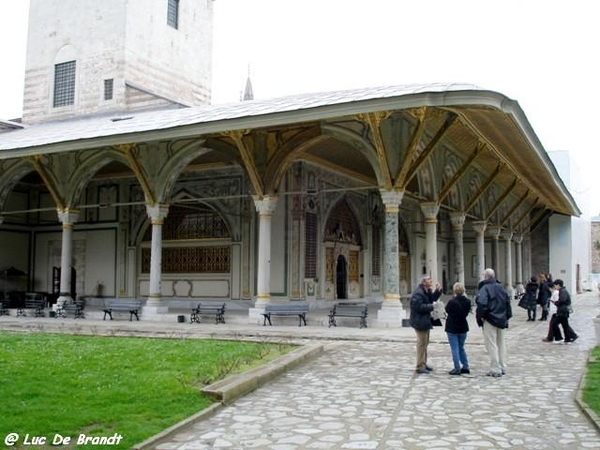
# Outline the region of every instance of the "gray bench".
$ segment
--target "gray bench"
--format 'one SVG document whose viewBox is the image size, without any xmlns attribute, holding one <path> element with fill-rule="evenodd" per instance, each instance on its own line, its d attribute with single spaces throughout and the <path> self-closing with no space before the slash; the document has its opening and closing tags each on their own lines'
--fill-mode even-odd
<svg viewBox="0 0 600 450">
<path fill-rule="evenodd" d="M 329 318 L 329 327 L 333 326 L 337 326 L 336 317 L 343 317 L 360 318 L 360 328 L 367 328 L 367 322 L 366 320 L 368 312 L 367 304 L 363 302 L 342 302 L 334 305 L 328 316 Z"/>
<path fill-rule="evenodd" d="M 0 316 L 3 315 L 10 315 L 9 312 L 8 308 L 9 306 L 10 300 L 6 298 L 2 298 L 4 299 L 0 299 Z"/>
<path fill-rule="evenodd" d="M 81 300 L 77 300 L 71 303 L 65 303 L 57 308 L 55 317 L 62 317 L 66 318 L 69 312 L 73 313 L 75 319 L 80 318 L 85 318 L 84 314 L 85 302 L 82 298 Z"/>
<path fill-rule="evenodd" d="M 44 311 L 46 302 L 42 299 L 26 299 L 23 307 L 18 307 L 16 316 L 26 316 L 26 310 L 31 310 L 35 311 L 35 317 L 44 317 L 45 315 Z"/>
<path fill-rule="evenodd" d="M 104 315 L 103 321 L 105 320 L 107 315 L 113 320 L 112 312 L 128 312 L 130 315 L 130 320 L 131 322 L 134 315 L 139 322 L 139 311 L 143 304 L 142 300 L 132 299 L 112 299 L 105 302 Z"/>
<path fill-rule="evenodd" d="M 201 315 L 215 315 L 215 324 L 225 323 L 224 315 L 225 313 L 225 303 L 205 302 L 199 302 L 197 306 L 192 311 L 190 317 L 190 323 L 201 323 Z"/>
<path fill-rule="evenodd" d="M 302 322 L 306 327 L 306 314 L 308 311 L 308 304 L 293 304 L 287 303 L 285 304 L 267 304 L 263 313 L 264 319 L 263 326 L 265 326 L 267 321 L 272 325 L 271 318 L 273 316 L 299 316 L 299 326 L 302 326 Z"/>
</svg>

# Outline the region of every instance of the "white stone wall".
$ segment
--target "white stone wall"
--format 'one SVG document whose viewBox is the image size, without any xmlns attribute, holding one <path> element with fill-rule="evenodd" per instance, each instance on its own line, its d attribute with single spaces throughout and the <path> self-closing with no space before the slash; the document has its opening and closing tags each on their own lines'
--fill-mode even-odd
<svg viewBox="0 0 600 450">
<path fill-rule="evenodd" d="M 212 50 L 212 1 L 180 2 L 179 26 L 177 30 L 166 24 L 167 0 L 31 0 L 25 80 L 23 121 L 29 123 L 92 114 L 162 106 L 172 104 L 195 105 L 209 103 L 210 97 Z M 54 64 L 76 60 L 76 85 L 74 105 L 53 108 Z M 114 79 L 113 100 L 104 101 L 104 79 Z M 147 95 L 126 95 L 126 84 L 142 90 Z M 148 95 L 156 97 L 156 101 L 149 101 Z"/>
<path fill-rule="evenodd" d="M 211 71 L 212 61 L 212 0 L 179 2 L 179 25 L 177 30 L 166 24 L 167 0 L 137 0 L 129 2 L 127 9 L 125 56 L 126 65 L 125 78 L 129 83 L 149 89 L 158 95 L 188 105 L 206 104 L 210 102 Z"/>
<path fill-rule="evenodd" d="M 103 296 L 115 296 L 117 275 L 116 270 L 116 245 L 117 229 L 88 230 L 78 229 L 76 224 L 73 235 L 73 264 L 77 271 L 76 279 L 78 296 L 87 296 L 96 295 L 98 282 L 103 285 Z M 62 231 L 36 233 L 35 240 L 34 283 L 34 291 L 51 291 L 52 266 L 60 266 L 60 257 L 62 241 Z"/>
</svg>

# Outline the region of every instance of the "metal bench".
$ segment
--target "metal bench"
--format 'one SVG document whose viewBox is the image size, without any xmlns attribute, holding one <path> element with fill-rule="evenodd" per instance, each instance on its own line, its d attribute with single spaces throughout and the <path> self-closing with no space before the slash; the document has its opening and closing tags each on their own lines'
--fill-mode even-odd
<svg viewBox="0 0 600 450">
<path fill-rule="evenodd" d="M 293 304 L 287 303 L 285 304 L 267 304 L 263 313 L 264 319 L 263 326 L 265 326 L 267 321 L 272 325 L 271 316 L 299 316 L 299 326 L 302 326 L 302 322 L 306 327 L 306 314 L 308 311 L 308 304 Z"/>
<path fill-rule="evenodd" d="M 138 314 L 143 304 L 142 300 L 132 299 L 112 299 L 105 302 L 104 315 L 103 320 L 105 320 L 107 315 L 113 320 L 112 312 L 128 312 L 130 315 L 130 320 L 131 322 L 134 315 L 139 322 L 139 316 Z"/>
<path fill-rule="evenodd" d="M 25 299 L 24 306 L 18 307 L 16 316 L 27 316 L 26 310 L 35 310 L 35 317 L 44 317 L 45 315 L 44 311 L 46 302 L 42 299 Z"/>
<path fill-rule="evenodd" d="M 224 315 L 225 313 L 225 303 L 199 302 L 197 306 L 192 311 L 190 317 L 190 323 L 201 323 L 201 315 L 215 315 L 215 324 L 225 323 Z"/>
<path fill-rule="evenodd" d="M 80 318 L 85 318 L 84 314 L 85 302 L 82 298 L 82 300 L 77 300 L 71 303 L 66 303 L 58 307 L 56 313 L 56 317 L 62 317 L 66 318 L 69 312 L 73 313 L 75 319 Z"/>
<path fill-rule="evenodd" d="M 0 316 L 3 315 L 10 315 L 9 313 L 8 306 L 9 308 L 10 299 L 6 298 L 2 298 L 1 300 L 0 298 Z"/>
<path fill-rule="evenodd" d="M 366 320 L 368 312 L 368 308 L 366 303 L 362 302 L 350 303 L 348 302 L 336 303 L 328 315 L 329 319 L 329 327 L 333 326 L 337 326 L 336 317 L 345 317 L 360 318 L 360 328 L 367 328 L 367 322 Z"/>
</svg>

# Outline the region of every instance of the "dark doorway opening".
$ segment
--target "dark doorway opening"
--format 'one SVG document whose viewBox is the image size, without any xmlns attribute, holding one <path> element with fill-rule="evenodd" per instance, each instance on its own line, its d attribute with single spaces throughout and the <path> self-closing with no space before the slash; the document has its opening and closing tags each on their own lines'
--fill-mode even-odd
<svg viewBox="0 0 600 450">
<path fill-rule="evenodd" d="M 338 299 L 347 299 L 347 265 L 345 257 L 343 255 L 339 255 L 337 259 L 336 272 L 336 290 Z"/>
</svg>

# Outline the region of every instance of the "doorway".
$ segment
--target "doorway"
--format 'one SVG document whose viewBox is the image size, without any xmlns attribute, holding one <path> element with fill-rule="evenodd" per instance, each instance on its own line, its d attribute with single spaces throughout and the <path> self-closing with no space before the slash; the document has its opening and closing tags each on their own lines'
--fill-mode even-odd
<svg viewBox="0 0 600 450">
<path fill-rule="evenodd" d="M 343 255 L 339 255 L 337 259 L 336 268 L 336 291 L 338 299 L 347 299 L 347 264 L 346 259 Z"/>
</svg>

